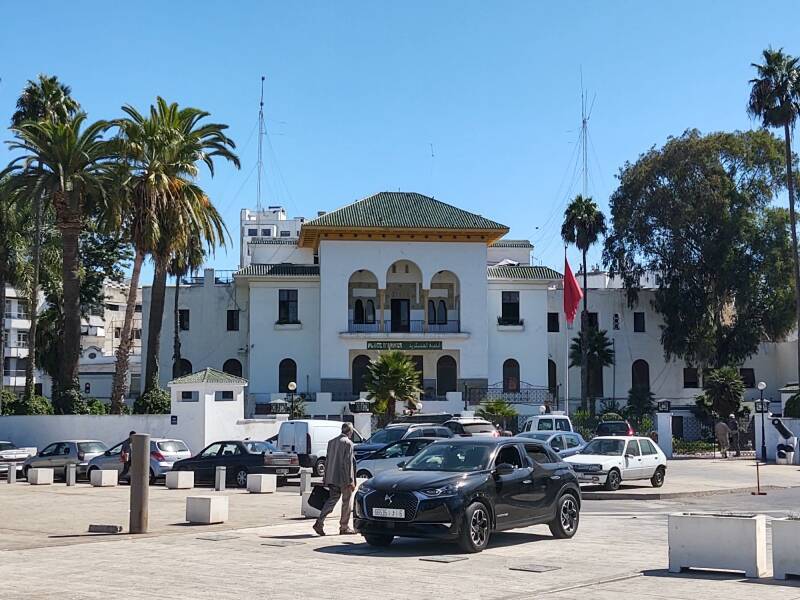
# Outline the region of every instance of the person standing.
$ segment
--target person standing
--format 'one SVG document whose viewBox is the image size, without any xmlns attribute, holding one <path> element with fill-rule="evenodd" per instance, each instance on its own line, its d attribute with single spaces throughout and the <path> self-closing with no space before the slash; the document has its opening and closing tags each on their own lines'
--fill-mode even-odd
<svg viewBox="0 0 800 600">
<path fill-rule="evenodd" d="M 322 508 L 319 516 L 313 527 L 314 531 L 321 536 L 325 536 L 324 525 L 325 519 L 333 510 L 337 502 L 341 497 L 340 536 L 356 533 L 349 525 L 352 509 L 351 502 L 353 493 L 356 487 L 355 475 L 356 471 L 353 438 L 353 428 L 351 424 L 344 422 L 342 426 L 341 434 L 328 442 L 325 463 L 324 483 L 329 491 L 329 496 Z"/>
<path fill-rule="evenodd" d="M 120 460 L 124 466 L 119 478 L 121 480 L 128 476 L 131 464 L 131 449 L 132 437 L 136 432 L 131 430 L 127 439 L 122 444 L 120 456 Z"/>
<path fill-rule="evenodd" d="M 735 457 L 741 457 L 740 435 L 738 422 L 734 414 L 730 414 L 728 421 L 728 426 L 731 432 L 730 436 L 731 442 L 731 446 L 735 453 Z"/>
<path fill-rule="evenodd" d="M 719 445 L 722 458 L 727 458 L 731 431 L 725 421 L 719 420 L 715 426 L 715 434 Z"/>
</svg>

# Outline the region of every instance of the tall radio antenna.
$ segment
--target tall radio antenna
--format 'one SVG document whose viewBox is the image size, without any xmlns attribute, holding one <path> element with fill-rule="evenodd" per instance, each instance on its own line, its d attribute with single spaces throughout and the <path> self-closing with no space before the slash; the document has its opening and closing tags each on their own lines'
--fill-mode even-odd
<svg viewBox="0 0 800 600">
<path fill-rule="evenodd" d="M 582 67 L 580 72 L 581 84 L 581 139 L 582 161 L 582 192 L 584 197 L 588 197 L 588 125 L 596 95 L 594 96 L 590 105 L 588 103 L 588 93 L 584 88 L 583 84 Z"/>
<path fill-rule="evenodd" d="M 263 139 L 265 135 L 265 130 L 264 113 L 263 109 L 264 105 L 264 86 L 265 76 L 262 75 L 261 80 L 261 89 L 260 104 L 258 120 L 258 160 L 257 167 L 258 173 L 256 206 L 257 212 L 261 212 L 261 191 L 262 183 L 263 161 Z"/>
</svg>

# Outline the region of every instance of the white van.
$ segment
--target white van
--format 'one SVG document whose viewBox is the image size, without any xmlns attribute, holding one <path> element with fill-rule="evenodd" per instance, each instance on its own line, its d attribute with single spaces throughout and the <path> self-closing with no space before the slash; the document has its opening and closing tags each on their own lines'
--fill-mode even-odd
<svg viewBox="0 0 800 600">
<path fill-rule="evenodd" d="M 278 434 L 277 446 L 284 452 L 296 452 L 302 467 L 312 467 L 315 475 L 323 476 L 328 442 L 341 433 L 342 421 L 301 419 L 282 422 Z M 353 443 L 363 442 L 363 437 L 354 430 Z"/>
<path fill-rule="evenodd" d="M 527 432 L 532 431 L 565 431 L 570 432 L 574 431 L 571 421 L 567 415 L 555 413 L 541 415 L 530 417 L 525 423 L 523 431 Z"/>
</svg>

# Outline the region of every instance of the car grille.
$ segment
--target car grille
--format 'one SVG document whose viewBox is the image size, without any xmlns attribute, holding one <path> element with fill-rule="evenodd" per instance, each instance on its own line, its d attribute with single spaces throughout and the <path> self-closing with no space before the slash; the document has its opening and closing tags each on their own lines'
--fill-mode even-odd
<svg viewBox="0 0 800 600">
<path fill-rule="evenodd" d="M 409 492 L 395 492 L 375 491 L 366 496 L 365 501 L 366 512 L 368 517 L 383 520 L 393 520 L 410 521 L 414 519 L 418 508 L 419 500 L 415 495 Z M 379 517 L 373 517 L 372 508 L 405 509 L 405 519 L 395 519 Z"/>
</svg>

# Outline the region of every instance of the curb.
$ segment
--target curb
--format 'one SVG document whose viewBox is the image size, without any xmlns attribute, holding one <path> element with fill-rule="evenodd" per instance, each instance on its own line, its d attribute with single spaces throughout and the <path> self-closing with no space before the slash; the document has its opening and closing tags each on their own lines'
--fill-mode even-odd
<svg viewBox="0 0 800 600">
<path fill-rule="evenodd" d="M 740 494 L 753 492 L 757 491 L 758 487 L 745 487 L 743 488 L 736 488 L 681 492 L 653 493 L 646 494 L 642 493 L 594 491 L 582 491 L 581 495 L 583 500 L 636 500 L 640 501 L 655 500 L 661 500 L 692 497 L 699 497 L 730 494 Z M 760 488 L 762 491 L 790 489 L 800 486 L 783 486 L 767 485 Z"/>
</svg>

